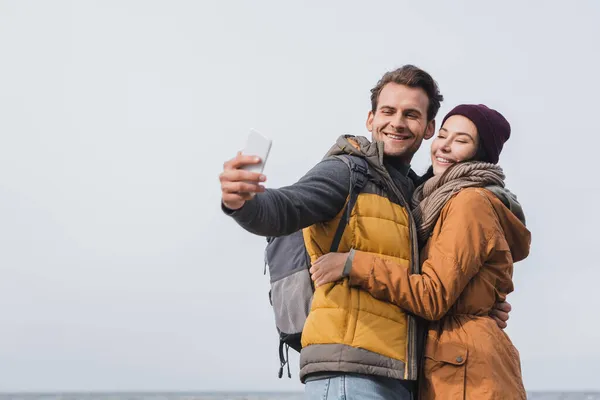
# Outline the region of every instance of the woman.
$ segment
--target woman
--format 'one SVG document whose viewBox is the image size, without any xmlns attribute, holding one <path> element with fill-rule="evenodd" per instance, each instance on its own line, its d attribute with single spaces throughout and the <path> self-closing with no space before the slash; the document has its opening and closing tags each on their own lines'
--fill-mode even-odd
<svg viewBox="0 0 600 400">
<path fill-rule="evenodd" d="M 504 187 L 504 174 L 496 164 L 503 145 L 510 135 L 510 125 L 501 114 L 483 105 L 459 105 L 444 118 L 439 134 L 432 142 L 430 178 L 417 188 L 413 197 L 413 212 L 422 245 L 422 274 L 410 274 L 408 267 L 366 252 L 330 253 L 317 260 L 311 268 L 312 278 L 318 286 L 348 277 L 351 285 L 359 286 L 379 299 L 391 302 L 430 321 L 424 355 L 423 372 L 420 379 L 420 397 L 426 399 L 525 399 L 526 395 L 523 384 L 518 353 L 508 337 L 488 315 L 495 302 L 504 300 L 513 289 L 512 275 L 514 263 L 523 259 L 529 254 L 530 234 L 525 226 L 520 207 Z"/>
</svg>

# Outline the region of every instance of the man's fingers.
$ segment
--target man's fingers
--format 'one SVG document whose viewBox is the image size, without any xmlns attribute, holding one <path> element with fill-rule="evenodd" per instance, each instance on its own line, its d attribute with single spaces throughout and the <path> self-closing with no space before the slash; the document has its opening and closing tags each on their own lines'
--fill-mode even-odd
<svg viewBox="0 0 600 400">
<path fill-rule="evenodd" d="M 502 303 L 498 303 L 495 305 L 495 309 L 497 309 L 506 313 L 509 313 L 512 309 L 510 303 L 506 302 L 500 302 Z"/>
<path fill-rule="evenodd" d="M 507 327 L 507 323 L 506 322 L 501 320 L 494 316 L 492 316 L 492 317 L 500 328 L 503 329 L 505 329 Z"/>
<path fill-rule="evenodd" d="M 222 200 L 223 202 L 226 206 L 231 204 L 244 203 L 245 201 L 252 200 L 255 194 L 253 193 L 224 193 L 222 196 Z M 237 209 L 235 207 L 231 209 Z"/>
<path fill-rule="evenodd" d="M 252 200 L 257 192 L 232 192 L 222 191 L 222 202 L 227 206 L 232 209 L 236 209 L 242 206 L 245 201 Z M 229 205 L 233 205 L 235 204 L 241 204 L 237 207 L 229 207 Z"/>
<path fill-rule="evenodd" d="M 244 182 L 224 182 L 221 184 L 222 192 L 227 193 L 235 193 L 243 195 L 250 194 L 250 198 L 252 197 L 251 194 L 256 193 L 260 193 L 265 191 L 264 187 L 260 185 Z"/>
<path fill-rule="evenodd" d="M 319 269 L 316 269 L 311 275 L 312 280 L 316 282 L 318 280 L 322 277 L 323 273 L 323 271 Z"/>
<path fill-rule="evenodd" d="M 243 170 L 234 169 L 236 170 L 226 170 L 221 173 L 219 177 L 221 182 L 235 182 L 239 181 L 254 182 L 265 182 L 267 177 L 262 174 Z"/>
<path fill-rule="evenodd" d="M 225 162 L 223 166 L 224 170 L 234 170 L 249 165 L 254 165 L 260 163 L 261 159 L 259 157 L 247 155 L 243 155 L 238 151 L 238 155 L 234 158 Z"/>
<path fill-rule="evenodd" d="M 329 283 L 334 281 L 334 280 L 330 274 L 324 274 L 324 275 L 316 280 L 316 285 L 319 286 Z"/>
<path fill-rule="evenodd" d="M 493 309 L 491 313 L 494 318 L 497 318 L 505 322 L 509 320 L 509 314 L 505 312 L 501 311 L 497 309 Z"/>
</svg>

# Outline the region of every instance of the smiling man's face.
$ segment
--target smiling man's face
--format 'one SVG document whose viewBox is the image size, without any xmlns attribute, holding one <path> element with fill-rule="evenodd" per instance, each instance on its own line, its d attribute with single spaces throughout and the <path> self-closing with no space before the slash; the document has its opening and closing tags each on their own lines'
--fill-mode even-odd
<svg viewBox="0 0 600 400">
<path fill-rule="evenodd" d="M 397 157 L 407 164 L 411 162 L 413 156 L 419 148 L 423 140 L 431 138 L 435 130 L 435 121 L 427 121 L 427 113 L 429 102 L 426 92 L 422 89 L 390 82 L 384 86 L 379 95 L 376 110 L 369 113 L 366 125 L 372 136 L 373 141 L 380 141 L 384 143 L 384 152 L 385 156 Z"/>
</svg>

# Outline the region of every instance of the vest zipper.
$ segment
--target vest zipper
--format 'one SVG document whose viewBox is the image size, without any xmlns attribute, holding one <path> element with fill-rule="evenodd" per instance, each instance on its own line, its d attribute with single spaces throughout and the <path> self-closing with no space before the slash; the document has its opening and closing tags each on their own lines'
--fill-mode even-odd
<svg viewBox="0 0 600 400">
<path fill-rule="evenodd" d="M 409 237 L 411 244 L 411 273 L 420 273 L 420 267 L 418 249 L 418 237 L 416 228 L 410 205 L 404 197 L 400 189 L 395 184 L 391 176 L 388 171 L 384 169 L 385 173 L 381 174 L 387 180 L 391 190 L 402 204 L 407 212 L 409 223 Z M 414 316 L 405 313 L 407 317 L 407 334 L 408 338 L 407 353 L 406 359 L 407 359 L 404 377 L 405 380 L 416 380 L 418 368 L 417 351 L 417 324 Z"/>
</svg>

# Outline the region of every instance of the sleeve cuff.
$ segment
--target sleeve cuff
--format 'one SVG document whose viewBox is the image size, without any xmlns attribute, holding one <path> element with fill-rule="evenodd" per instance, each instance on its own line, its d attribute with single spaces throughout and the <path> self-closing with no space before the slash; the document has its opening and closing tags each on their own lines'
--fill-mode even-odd
<svg viewBox="0 0 600 400">
<path fill-rule="evenodd" d="M 374 256 L 368 253 L 360 251 L 357 252 L 353 250 L 352 255 L 351 266 L 349 272 L 349 284 L 353 286 L 358 286 L 363 287 L 363 284 L 368 280 L 372 273 L 373 261 Z"/>
<path fill-rule="evenodd" d="M 349 276 L 352 268 L 352 264 L 354 257 L 355 253 L 355 249 L 351 249 L 349 253 L 343 269 L 342 276 L 343 277 L 345 278 Z"/>
</svg>

